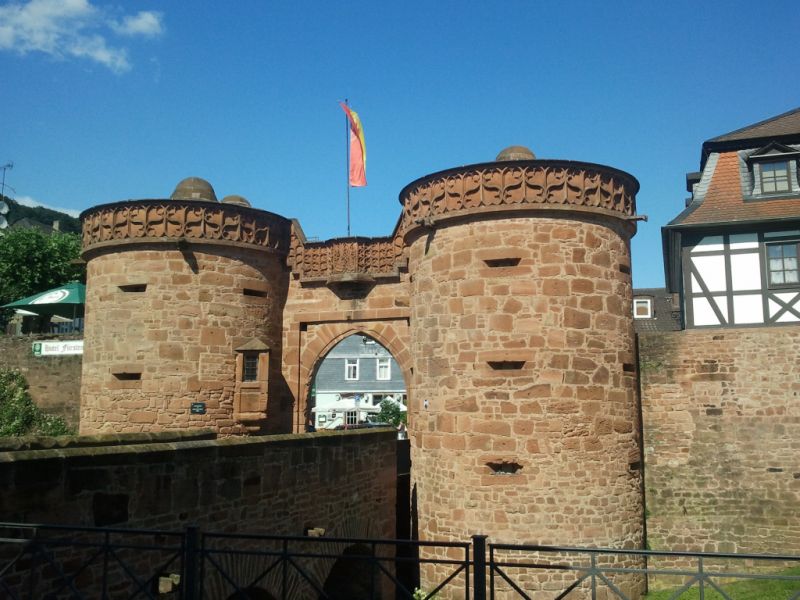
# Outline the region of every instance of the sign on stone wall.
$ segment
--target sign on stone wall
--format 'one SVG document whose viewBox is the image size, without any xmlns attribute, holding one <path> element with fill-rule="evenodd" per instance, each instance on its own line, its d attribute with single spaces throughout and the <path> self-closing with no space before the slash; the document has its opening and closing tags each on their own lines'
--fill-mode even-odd
<svg viewBox="0 0 800 600">
<path fill-rule="evenodd" d="M 40 341 L 32 343 L 32 351 L 34 356 L 58 356 L 79 355 L 83 355 L 83 340 L 70 340 L 68 341 Z"/>
</svg>

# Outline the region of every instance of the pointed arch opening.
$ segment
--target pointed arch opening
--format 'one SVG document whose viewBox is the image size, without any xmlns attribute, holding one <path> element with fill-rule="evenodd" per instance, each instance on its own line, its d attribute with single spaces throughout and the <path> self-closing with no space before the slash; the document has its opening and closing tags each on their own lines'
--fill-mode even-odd
<svg viewBox="0 0 800 600">
<path fill-rule="evenodd" d="M 311 370 L 306 395 L 306 422 L 308 431 L 360 428 L 389 425 L 398 426 L 406 421 L 408 392 L 406 371 L 389 348 L 373 335 L 363 331 L 351 331 L 333 339 L 319 355 Z"/>
</svg>

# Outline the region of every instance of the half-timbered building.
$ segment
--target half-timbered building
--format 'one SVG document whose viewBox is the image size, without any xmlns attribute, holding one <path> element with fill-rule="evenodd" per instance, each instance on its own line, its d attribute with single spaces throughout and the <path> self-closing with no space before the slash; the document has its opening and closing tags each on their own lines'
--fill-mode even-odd
<svg viewBox="0 0 800 600">
<path fill-rule="evenodd" d="M 687 191 L 691 193 L 684 210 L 662 230 L 666 278 L 669 291 L 680 294 L 685 328 L 709 327 L 783 325 L 800 323 L 800 279 L 798 275 L 798 256 L 800 248 L 800 185 L 797 180 L 800 154 L 800 107 L 786 113 L 711 139 L 703 143 L 699 172 L 686 174 Z"/>
</svg>

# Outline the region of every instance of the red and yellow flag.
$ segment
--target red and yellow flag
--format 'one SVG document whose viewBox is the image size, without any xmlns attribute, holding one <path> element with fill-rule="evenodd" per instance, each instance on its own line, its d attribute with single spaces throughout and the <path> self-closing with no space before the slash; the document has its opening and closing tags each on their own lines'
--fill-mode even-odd
<svg viewBox="0 0 800 600">
<path fill-rule="evenodd" d="M 349 184 L 353 187 L 361 187 L 367 185 L 366 178 L 366 151 L 364 134 L 361 122 L 357 113 L 349 108 L 345 103 L 340 103 L 347 116 L 350 126 L 350 145 L 349 168 Z"/>
</svg>

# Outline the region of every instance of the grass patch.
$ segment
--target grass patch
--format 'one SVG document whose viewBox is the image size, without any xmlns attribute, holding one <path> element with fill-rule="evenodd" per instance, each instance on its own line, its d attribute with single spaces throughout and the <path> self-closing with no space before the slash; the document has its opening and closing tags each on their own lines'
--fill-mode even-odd
<svg viewBox="0 0 800 600">
<path fill-rule="evenodd" d="M 721 586 L 727 595 L 734 600 L 789 600 L 800 588 L 800 581 L 752 580 L 742 580 Z M 644 596 L 648 600 L 669 600 L 678 587 L 655 591 Z M 700 596 L 696 582 L 692 587 L 679 596 L 679 600 L 699 600 Z M 725 598 L 707 584 L 704 595 L 705 600 L 723 600 Z M 780 572 L 780 575 L 800 576 L 800 567 Z"/>
</svg>

